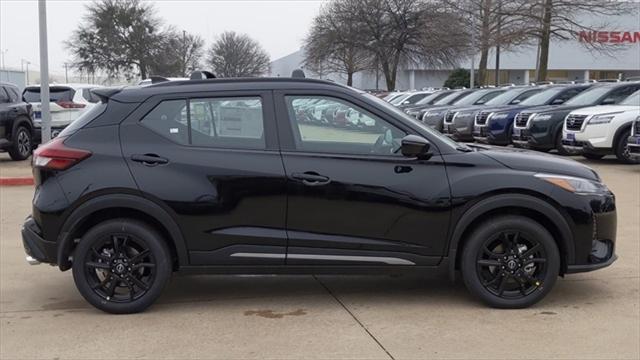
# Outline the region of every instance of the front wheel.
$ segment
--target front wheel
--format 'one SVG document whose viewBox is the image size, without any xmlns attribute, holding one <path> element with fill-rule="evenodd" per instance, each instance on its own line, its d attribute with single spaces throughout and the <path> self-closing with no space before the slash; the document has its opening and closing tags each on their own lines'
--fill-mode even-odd
<svg viewBox="0 0 640 360">
<path fill-rule="evenodd" d="M 460 264 L 464 282 L 469 291 L 490 306 L 498 308 L 522 308 L 530 306 L 541 300 L 553 287 L 559 274 L 560 264 L 559 250 L 551 234 L 540 224 L 528 218 L 519 216 L 502 216 L 481 224 L 470 236 L 464 247 Z"/>
<path fill-rule="evenodd" d="M 618 160 L 623 163 L 628 164 L 636 164 L 640 163 L 640 159 L 633 158 L 629 150 L 628 143 L 628 137 L 630 136 L 631 130 L 629 129 L 621 133 L 618 137 L 616 144 L 614 144 L 615 148 L 614 147 L 615 154 Z"/>
<path fill-rule="evenodd" d="M 158 298 L 169 279 L 172 271 L 170 253 L 164 240 L 156 230 L 144 223 L 131 219 L 115 219 L 100 223 L 92 228 L 83 236 L 74 252 L 73 263 L 73 274 L 76 285 L 83 297 L 95 307 L 106 312 L 123 314 L 140 312 L 147 308 Z"/>
<path fill-rule="evenodd" d="M 31 155 L 33 146 L 31 133 L 27 127 L 23 126 L 18 126 L 15 131 L 13 137 L 13 145 L 8 150 L 10 156 L 12 160 L 17 161 L 21 161 L 27 159 Z"/>
</svg>

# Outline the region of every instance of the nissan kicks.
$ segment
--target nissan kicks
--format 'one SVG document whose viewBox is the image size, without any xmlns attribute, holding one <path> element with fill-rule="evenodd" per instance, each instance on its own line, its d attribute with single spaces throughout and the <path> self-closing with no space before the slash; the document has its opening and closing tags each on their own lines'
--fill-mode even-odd
<svg viewBox="0 0 640 360">
<path fill-rule="evenodd" d="M 158 298 L 173 273 L 274 274 L 377 274 L 442 272 L 453 278 L 459 272 L 469 291 L 490 306 L 501 308 L 524 308 L 537 302 L 550 292 L 559 276 L 603 268 L 615 262 L 616 212 L 614 197 L 595 171 L 577 162 L 539 153 L 458 144 L 372 95 L 330 82 L 300 78 L 215 79 L 202 71 L 191 80 L 166 82 L 140 87 L 93 89 L 100 102 L 34 153 L 33 164 L 36 186 L 32 213 L 23 224 L 22 237 L 28 262 L 54 264 L 61 270 L 71 270 L 79 293 L 93 306 L 110 313 L 132 313 L 144 310 Z M 341 121 L 322 121 L 328 114 Z"/>
</svg>

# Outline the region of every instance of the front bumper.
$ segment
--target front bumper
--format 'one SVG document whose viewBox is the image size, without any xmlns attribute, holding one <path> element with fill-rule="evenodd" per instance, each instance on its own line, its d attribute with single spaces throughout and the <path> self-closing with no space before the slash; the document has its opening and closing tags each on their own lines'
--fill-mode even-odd
<svg viewBox="0 0 640 360">
<path fill-rule="evenodd" d="M 57 245 L 56 242 L 47 241 L 43 239 L 40 228 L 33 218 L 30 215 L 25 221 L 21 230 L 23 245 L 25 252 L 27 261 L 31 264 L 34 265 L 38 263 L 45 263 L 56 264 Z"/>
</svg>

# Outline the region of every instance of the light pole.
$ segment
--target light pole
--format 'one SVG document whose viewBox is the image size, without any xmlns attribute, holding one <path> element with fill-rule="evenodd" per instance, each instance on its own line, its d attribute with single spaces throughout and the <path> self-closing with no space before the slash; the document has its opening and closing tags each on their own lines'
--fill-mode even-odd
<svg viewBox="0 0 640 360">
<path fill-rule="evenodd" d="M 68 63 L 64 63 L 65 73 L 65 83 L 69 83 L 68 78 Z"/>
<path fill-rule="evenodd" d="M 50 104 L 49 84 L 48 61 L 47 23 L 46 20 L 46 0 L 38 0 L 39 20 L 39 36 L 40 58 L 40 83 L 41 105 L 42 127 L 42 143 L 48 142 L 51 138 L 51 127 Z"/>
</svg>

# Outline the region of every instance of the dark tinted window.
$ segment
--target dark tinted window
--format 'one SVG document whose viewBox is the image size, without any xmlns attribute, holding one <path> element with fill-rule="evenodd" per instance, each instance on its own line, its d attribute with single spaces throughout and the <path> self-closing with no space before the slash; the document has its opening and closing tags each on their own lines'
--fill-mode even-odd
<svg viewBox="0 0 640 360">
<path fill-rule="evenodd" d="M 167 100 L 160 103 L 141 120 L 142 124 L 163 136 L 181 144 L 189 144 L 188 132 L 187 105 L 187 100 Z"/>
<path fill-rule="evenodd" d="M 252 149 L 265 148 L 264 130 L 262 104 L 260 97 L 235 97 L 233 98 L 214 98 L 183 100 L 169 100 L 161 102 L 141 120 L 142 124 L 163 136 L 181 144 L 188 145 L 205 146 L 225 148 L 239 148 Z"/>
<path fill-rule="evenodd" d="M 107 107 L 107 103 L 100 103 L 95 106 L 85 111 L 61 132 L 58 136 L 64 137 L 73 133 L 77 130 L 83 127 L 103 113 Z"/>
<path fill-rule="evenodd" d="M 5 89 L 7 90 L 8 94 L 11 99 L 12 102 L 20 102 L 20 96 L 17 88 L 11 87 L 6 87 Z"/>
<path fill-rule="evenodd" d="M 264 149 L 265 145 L 262 103 L 260 97 L 238 97 L 234 98 L 216 98 L 190 99 L 190 113 L 191 139 L 193 145 L 230 148 Z"/>
<path fill-rule="evenodd" d="M 640 85 L 635 86 L 627 86 L 621 87 L 616 89 L 606 96 L 606 98 L 602 101 L 607 101 L 607 102 L 615 104 L 619 103 L 639 89 Z"/>
<path fill-rule="evenodd" d="M 76 91 L 71 88 L 59 86 L 53 86 L 49 88 L 50 94 L 50 102 L 67 101 L 72 101 Z M 41 102 L 40 87 L 29 87 L 24 90 L 23 95 L 23 99 L 28 102 Z"/>
</svg>

